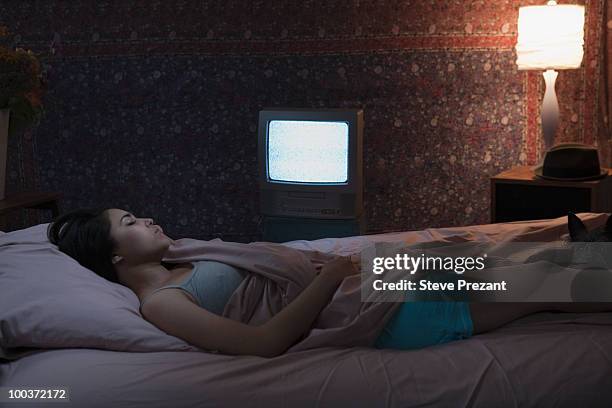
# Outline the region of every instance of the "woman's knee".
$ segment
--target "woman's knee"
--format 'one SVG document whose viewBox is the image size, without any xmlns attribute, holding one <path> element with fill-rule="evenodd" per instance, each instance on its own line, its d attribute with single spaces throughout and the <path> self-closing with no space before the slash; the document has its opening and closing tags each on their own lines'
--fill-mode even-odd
<svg viewBox="0 0 612 408">
<path fill-rule="evenodd" d="M 470 303 L 470 314 L 472 319 L 474 330 L 474 334 L 480 333 L 492 330 L 517 319 L 536 312 L 543 311 L 546 306 L 540 303 L 522 302 L 503 302 L 495 303 Z"/>
</svg>

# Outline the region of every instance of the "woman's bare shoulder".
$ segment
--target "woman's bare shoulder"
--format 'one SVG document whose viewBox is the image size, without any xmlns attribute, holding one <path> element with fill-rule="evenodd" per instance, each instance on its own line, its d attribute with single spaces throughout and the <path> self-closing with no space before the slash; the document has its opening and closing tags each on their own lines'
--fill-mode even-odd
<svg viewBox="0 0 612 408">
<path fill-rule="evenodd" d="M 178 299 L 182 300 L 185 299 L 199 307 L 200 307 L 197 302 L 192 295 L 188 293 L 184 290 L 177 288 L 164 288 L 164 289 L 156 291 L 152 293 L 145 297 L 141 303 L 141 313 L 144 316 L 150 316 L 150 314 L 154 304 L 162 304 L 166 302 L 170 299 Z"/>
</svg>

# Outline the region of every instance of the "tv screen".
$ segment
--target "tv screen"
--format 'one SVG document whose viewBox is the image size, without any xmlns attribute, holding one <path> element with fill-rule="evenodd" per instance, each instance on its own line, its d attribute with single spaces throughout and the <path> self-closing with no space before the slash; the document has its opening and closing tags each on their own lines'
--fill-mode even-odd
<svg viewBox="0 0 612 408">
<path fill-rule="evenodd" d="M 356 108 L 337 109 L 331 108 L 312 109 L 308 108 L 265 108 L 259 112 L 258 141 L 258 176 L 260 188 L 260 205 L 262 213 L 269 216 L 338 219 L 353 219 L 361 216 L 363 196 L 362 190 L 363 182 L 362 158 L 363 132 L 363 110 Z"/>
<path fill-rule="evenodd" d="M 348 166 L 349 128 L 346 122 L 292 120 L 273 120 L 269 122 L 268 137 L 268 175 L 271 180 L 285 182 L 314 183 L 346 183 L 348 179 Z"/>
</svg>

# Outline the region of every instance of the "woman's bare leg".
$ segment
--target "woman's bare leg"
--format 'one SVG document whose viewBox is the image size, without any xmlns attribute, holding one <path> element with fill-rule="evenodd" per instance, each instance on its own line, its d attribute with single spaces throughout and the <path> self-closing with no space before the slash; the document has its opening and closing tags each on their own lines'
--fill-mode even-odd
<svg viewBox="0 0 612 408">
<path fill-rule="evenodd" d="M 497 328 L 517 319 L 534 313 L 547 311 L 560 312 L 588 313 L 612 311 L 612 302 L 515 302 L 500 302 L 498 303 L 469 303 L 470 312 L 474 328 L 473 334 L 483 333 Z"/>
</svg>

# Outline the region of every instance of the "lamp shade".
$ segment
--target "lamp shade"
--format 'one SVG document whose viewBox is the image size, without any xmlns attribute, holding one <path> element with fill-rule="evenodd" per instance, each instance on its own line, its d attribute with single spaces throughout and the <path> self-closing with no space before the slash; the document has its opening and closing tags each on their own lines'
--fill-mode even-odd
<svg viewBox="0 0 612 408">
<path fill-rule="evenodd" d="M 580 67 L 583 56 L 584 32 L 584 6 L 578 5 L 558 5 L 552 0 L 548 5 L 540 6 L 528 6 L 519 8 L 518 26 L 518 37 L 516 46 L 517 58 L 518 70 L 539 69 L 568 69 Z"/>
</svg>

